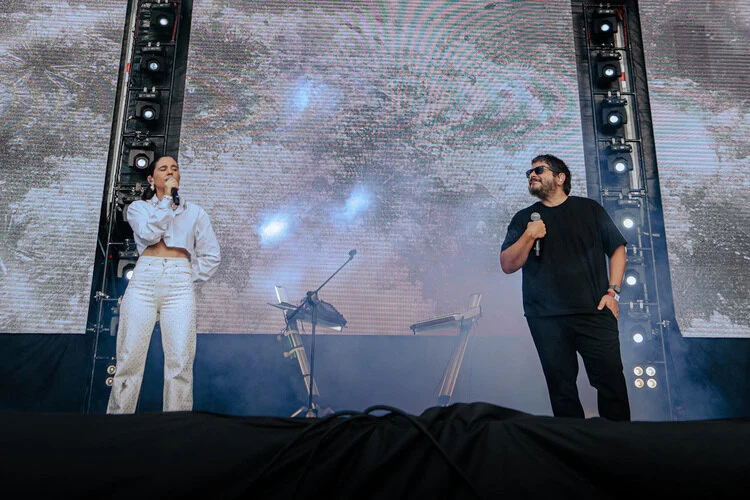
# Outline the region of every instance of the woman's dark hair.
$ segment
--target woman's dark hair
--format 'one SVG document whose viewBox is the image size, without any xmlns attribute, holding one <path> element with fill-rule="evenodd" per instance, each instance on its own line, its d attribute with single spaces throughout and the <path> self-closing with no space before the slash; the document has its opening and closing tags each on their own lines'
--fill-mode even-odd
<svg viewBox="0 0 750 500">
<path fill-rule="evenodd" d="M 547 154 L 543 154 L 535 157 L 531 162 L 533 164 L 539 162 L 543 162 L 547 164 L 551 170 L 557 173 L 565 173 L 565 180 L 563 184 L 563 189 L 565 194 L 568 195 L 571 190 L 571 173 L 564 161 L 553 155 Z"/>
<path fill-rule="evenodd" d="M 165 156 L 158 156 L 153 160 L 145 170 L 146 176 L 153 176 L 155 169 L 156 163 Z M 148 201 L 156 195 L 156 190 L 152 189 L 150 183 L 143 192 L 142 195 L 142 199 Z"/>
</svg>

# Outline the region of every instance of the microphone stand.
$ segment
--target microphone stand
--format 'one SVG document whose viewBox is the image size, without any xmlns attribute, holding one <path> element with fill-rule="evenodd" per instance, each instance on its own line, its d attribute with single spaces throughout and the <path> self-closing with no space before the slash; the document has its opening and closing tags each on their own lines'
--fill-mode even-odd
<svg viewBox="0 0 750 500">
<path fill-rule="evenodd" d="M 352 261 L 357 252 L 355 248 L 349 252 L 349 258 L 330 276 L 314 291 L 308 291 L 305 298 L 294 311 L 286 317 L 287 329 L 290 322 L 294 317 L 305 305 L 309 304 L 311 311 L 311 338 L 310 361 L 310 378 L 308 386 L 308 401 L 306 417 L 317 417 L 317 407 L 313 404 L 315 353 L 315 339 L 317 316 L 318 292 L 339 272 L 350 262 Z"/>
</svg>

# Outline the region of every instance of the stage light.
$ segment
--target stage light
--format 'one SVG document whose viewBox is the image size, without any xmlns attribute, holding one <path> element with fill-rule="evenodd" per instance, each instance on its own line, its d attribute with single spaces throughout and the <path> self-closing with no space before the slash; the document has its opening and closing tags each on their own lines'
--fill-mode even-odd
<svg viewBox="0 0 750 500">
<path fill-rule="evenodd" d="M 636 286 L 640 281 L 640 277 L 638 273 L 632 270 L 627 272 L 626 272 L 625 276 L 624 283 L 629 286 L 632 287 Z"/>
<path fill-rule="evenodd" d="M 597 85 L 601 88 L 611 88 L 613 84 L 619 80 L 622 74 L 621 61 L 622 55 L 617 52 L 603 52 L 598 54 L 595 60 L 596 80 Z"/>
<path fill-rule="evenodd" d="M 623 173 L 629 170 L 632 170 L 632 166 L 628 158 L 610 158 L 610 164 L 613 166 L 611 167 L 614 173 Z"/>
<path fill-rule="evenodd" d="M 643 300 L 645 293 L 645 284 L 644 280 L 645 276 L 645 270 L 643 265 L 633 265 L 629 262 L 625 273 L 621 290 L 621 303 L 625 303 Z"/>
<path fill-rule="evenodd" d="M 147 122 L 154 122 L 160 118 L 160 106 L 158 103 L 144 102 L 137 102 L 136 105 L 136 116 L 142 119 Z"/>
<path fill-rule="evenodd" d="M 142 55 L 140 69 L 145 72 L 153 79 L 157 79 L 166 73 L 166 68 L 164 56 L 152 52 L 147 52 Z"/>
<path fill-rule="evenodd" d="M 128 159 L 127 163 L 129 167 L 141 170 L 146 169 L 153 161 L 155 157 L 154 149 L 154 145 L 149 139 L 136 139 L 131 142 L 130 149 L 128 153 Z"/>
<path fill-rule="evenodd" d="M 637 322 L 628 329 L 629 334 L 633 340 L 637 344 L 641 344 L 645 341 L 650 340 L 651 334 L 650 328 L 648 324 L 643 322 Z"/>
<path fill-rule="evenodd" d="M 632 155 L 632 146 L 622 142 L 614 142 L 614 140 L 605 150 L 607 166 L 607 170 L 611 173 L 617 175 L 625 174 L 633 170 Z"/>
<path fill-rule="evenodd" d="M 610 133 L 615 132 L 628 122 L 626 109 L 627 99 L 617 96 L 609 96 L 600 103 L 600 124 L 603 132 Z"/>
<path fill-rule="evenodd" d="M 147 127 L 152 129 L 157 127 L 160 121 L 161 115 L 161 106 L 159 102 L 161 97 L 160 92 L 153 87 L 150 91 L 144 88 L 143 91 L 136 94 L 135 107 L 135 117 L 142 121 Z"/>
<path fill-rule="evenodd" d="M 652 389 L 656 388 L 657 386 L 657 382 L 655 379 L 651 378 L 649 378 L 646 383 L 649 388 Z"/>
<path fill-rule="evenodd" d="M 640 389 L 644 387 L 644 382 L 641 378 L 637 378 L 634 380 L 634 384 L 636 388 Z"/>
<path fill-rule="evenodd" d="M 118 278 L 124 278 L 127 280 L 131 280 L 136 265 L 136 261 L 129 259 L 122 259 L 118 262 L 117 275 Z"/>
<path fill-rule="evenodd" d="M 148 25 L 149 30 L 151 35 L 161 39 L 171 39 L 174 30 L 175 16 L 174 7 L 168 2 L 151 3 L 150 12 L 150 19 Z"/>
<path fill-rule="evenodd" d="M 126 238 L 117 252 L 117 257 L 118 261 L 116 274 L 118 278 L 123 278 L 130 280 L 137 263 L 138 255 L 139 257 L 136 244 L 134 240 Z"/>
<path fill-rule="evenodd" d="M 639 228 L 643 221 L 641 208 L 642 204 L 640 199 L 627 197 L 629 198 L 621 198 L 616 201 L 616 205 L 613 211 L 613 219 L 623 232 L 633 234 L 638 227 Z"/>
<path fill-rule="evenodd" d="M 614 34 L 618 32 L 618 26 L 617 11 L 613 9 L 608 9 L 600 8 L 593 12 L 591 19 L 591 32 L 592 40 L 599 43 L 613 43 L 614 39 Z"/>
<path fill-rule="evenodd" d="M 153 152 L 147 152 L 136 152 L 133 159 L 133 165 L 137 168 L 142 170 L 148 167 L 153 160 Z"/>
<path fill-rule="evenodd" d="M 156 17 L 156 27 L 160 29 L 166 29 L 170 27 L 173 21 L 173 17 L 172 17 L 165 13 L 158 13 Z"/>
<path fill-rule="evenodd" d="M 616 210 L 615 219 L 618 225 L 627 232 L 629 232 L 636 228 L 640 225 L 641 221 L 639 210 L 634 208 L 629 208 L 627 209 Z"/>
</svg>

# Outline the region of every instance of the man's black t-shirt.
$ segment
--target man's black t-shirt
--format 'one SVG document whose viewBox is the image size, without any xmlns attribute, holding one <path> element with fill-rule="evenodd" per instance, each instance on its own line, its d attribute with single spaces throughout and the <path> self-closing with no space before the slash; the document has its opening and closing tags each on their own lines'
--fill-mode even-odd
<svg viewBox="0 0 750 500">
<path fill-rule="evenodd" d="M 548 207 L 538 202 L 520 211 L 512 218 L 502 247 L 503 251 L 516 242 L 524 232 L 533 212 L 538 212 L 546 227 L 546 237 L 540 240 L 541 246 L 540 256 L 536 257 L 533 247 L 523 268 L 522 285 L 525 316 L 549 316 L 599 312 L 596 308 L 609 286 L 605 255 L 610 256 L 620 246 L 625 245 L 626 241 L 602 206 L 588 198 L 569 196 L 561 205 Z"/>
</svg>

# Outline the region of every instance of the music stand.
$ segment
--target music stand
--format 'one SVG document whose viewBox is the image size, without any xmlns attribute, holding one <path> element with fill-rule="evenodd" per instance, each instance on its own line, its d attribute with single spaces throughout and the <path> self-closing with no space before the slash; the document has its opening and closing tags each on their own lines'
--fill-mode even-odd
<svg viewBox="0 0 750 500">
<path fill-rule="evenodd" d="M 296 355 L 306 386 L 308 394 L 307 406 L 300 407 L 291 417 L 298 416 L 304 412 L 306 417 L 314 417 L 318 416 L 319 407 L 313 399 L 313 395 L 320 397 L 314 378 L 315 354 L 315 339 L 316 327 L 318 323 L 325 327 L 340 331 L 346 326 L 346 320 L 332 305 L 319 299 L 318 292 L 340 271 L 356 256 L 356 250 L 350 250 L 348 259 L 314 291 L 308 291 L 298 306 L 286 302 L 285 292 L 282 287 L 276 286 L 278 304 L 267 304 L 280 309 L 284 312 L 286 327 L 284 332 L 288 334 L 292 347 L 284 356 Z M 296 322 L 308 322 L 312 325 L 311 332 L 311 340 L 310 358 L 309 365 Z"/>
<path fill-rule="evenodd" d="M 463 313 L 450 314 L 436 317 L 413 324 L 410 327 L 414 334 L 423 333 L 450 328 L 458 328 L 458 333 L 449 363 L 443 373 L 437 400 L 437 406 L 447 406 L 450 402 L 465 353 L 471 331 L 481 317 L 481 294 L 475 293 L 470 296 L 470 304 L 468 309 Z"/>
</svg>

